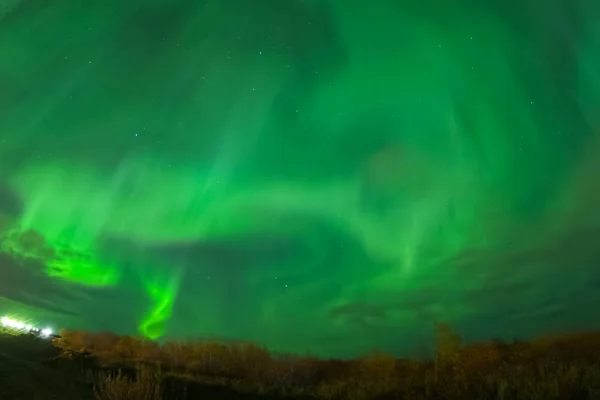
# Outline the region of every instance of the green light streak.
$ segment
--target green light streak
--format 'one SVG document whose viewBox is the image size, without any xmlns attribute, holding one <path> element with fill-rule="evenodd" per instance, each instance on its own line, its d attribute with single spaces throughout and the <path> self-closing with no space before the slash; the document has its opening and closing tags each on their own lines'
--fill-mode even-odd
<svg viewBox="0 0 600 400">
<path fill-rule="evenodd" d="M 155 340 L 161 337 L 165 333 L 166 325 L 172 314 L 172 308 L 177 295 L 180 282 L 180 278 L 178 274 L 173 274 L 168 278 L 156 276 L 152 281 L 143 276 L 144 286 L 152 302 L 150 311 L 144 316 L 139 325 L 138 329 L 147 339 Z"/>
</svg>

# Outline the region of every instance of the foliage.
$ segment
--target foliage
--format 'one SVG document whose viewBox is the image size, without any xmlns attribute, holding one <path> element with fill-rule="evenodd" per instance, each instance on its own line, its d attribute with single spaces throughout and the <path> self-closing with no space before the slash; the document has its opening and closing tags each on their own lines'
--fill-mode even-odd
<svg viewBox="0 0 600 400">
<path fill-rule="evenodd" d="M 120 370 L 115 373 L 101 372 L 95 377 L 94 388 L 94 393 L 97 400 L 163 400 L 163 391 L 161 378 L 159 374 L 144 368 L 138 368 L 135 378 L 129 378 Z"/>
<path fill-rule="evenodd" d="M 187 387 L 195 385 L 218 385 L 256 394 L 303 398 L 362 400 L 360 399 L 541 399 L 600 399 L 600 332 L 581 333 L 542 338 L 527 342 L 504 343 L 498 340 L 464 345 L 459 335 L 446 324 L 435 324 L 436 350 L 434 359 L 421 361 L 395 358 L 384 353 L 374 353 L 352 360 L 323 360 L 308 356 L 272 354 L 265 348 L 252 343 L 225 343 L 210 342 L 157 344 L 133 337 L 118 337 L 112 334 L 64 331 L 54 344 L 66 352 L 77 352 L 96 362 L 98 367 L 125 368 L 136 371 L 131 378 L 119 373 L 102 372 L 95 383 L 97 400 L 139 399 L 162 400 L 163 381 L 170 380 Z"/>
</svg>

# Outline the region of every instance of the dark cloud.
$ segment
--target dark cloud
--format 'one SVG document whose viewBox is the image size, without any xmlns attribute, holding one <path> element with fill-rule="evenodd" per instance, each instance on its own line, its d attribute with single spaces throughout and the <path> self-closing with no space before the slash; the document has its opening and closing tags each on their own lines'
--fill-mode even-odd
<svg viewBox="0 0 600 400">
<path fill-rule="evenodd" d="M 428 287 L 420 289 L 413 289 L 379 294 L 386 299 L 371 303 L 363 302 L 351 302 L 332 308 L 329 312 L 329 316 L 334 319 L 343 321 L 352 326 L 359 326 L 364 329 L 372 330 L 389 329 L 394 330 L 405 324 L 396 322 L 392 315 L 396 312 L 407 312 L 419 322 L 415 325 L 411 320 L 411 324 L 418 328 L 424 325 L 430 325 L 442 316 L 434 307 L 444 301 L 444 292 L 442 287 Z M 404 330 L 409 326 L 403 326 Z"/>
<path fill-rule="evenodd" d="M 351 302 L 330 309 L 329 316 L 353 326 L 360 326 L 373 331 L 393 324 L 393 312 L 407 312 L 426 324 L 445 317 L 444 313 L 437 310 L 441 307 L 454 303 L 467 308 L 463 315 L 455 316 L 457 324 L 476 324 L 475 331 L 481 331 L 481 324 L 497 324 L 502 321 L 520 324 L 508 329 L 506 324 L 496 330 L 508 336 L 519 332 L 521 324 L 546 326 L 570 313 L 585 309 L 600 300 L 600 279 L 597 269 L 600 264 L 600 230 L 576 230 L 550 240 L 543 246 L 516 249 L 510 246 L 503 250 L 467 249 L 443 263 L 438 267 L 452 270 L 456 277 L 465 277 L 465 282 L 476 282 L 471 286 L 458 287 L 458 295 L 447 296 L 447 285 L 439 285 L 421 289 L 404 290 L 381 295 L 380 300 L 372 302 Z"/>
<path fill-rule="evenodd" d="M 48 246 L 44 237 L 35 230 L 30 230 L 22 231 L 14 227 L 12 229 L 4 231 L 0 236 L 0 245 L 3 250 L 20 258 L 27 258 L 39 260 L 44 263 L 54 260 L 56 256 L 54 249 Z"/>
<path fill-rule="evenodd" d="M 66 287 L 64 282 L 50 277 L 45 273 L 45 266 L 41 261 L 27 258 L 22 258 L 18 259 L 8 254 L 0 252 L 0 293 L 1 297 L 30 306 L 62 314 L 77 315 L 77 314 L 59 305 L 72 302 L 76 299 L 72 289 Z"/>
</svg>

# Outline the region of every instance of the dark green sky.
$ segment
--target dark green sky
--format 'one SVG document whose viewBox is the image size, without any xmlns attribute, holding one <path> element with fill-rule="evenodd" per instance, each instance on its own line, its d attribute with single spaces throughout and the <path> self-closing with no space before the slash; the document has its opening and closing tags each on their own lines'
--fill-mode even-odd
<svg viewBox="0 0 600 400">
<path fill-rule="evenodd" d="M 600 6 L 589 0 L 453 2 L 381 0 L 367 4 L 337 0 L 121 1 L 85 2 L 8 0 L 0 8 L 0 313 L 27 315 L 59 327 L 111 330 L 157 338 L 224 337 L 259 341 L 279 351 L 310 351 L 324 356 L 353 355 L 374 347 L 401 353 L 426 346 L 435 320 L 451 321 L 467 339 L 523 337 L 553 330 L 598 326 L 595 307 L 600 299 L 600 40 Z"/>
</svg>

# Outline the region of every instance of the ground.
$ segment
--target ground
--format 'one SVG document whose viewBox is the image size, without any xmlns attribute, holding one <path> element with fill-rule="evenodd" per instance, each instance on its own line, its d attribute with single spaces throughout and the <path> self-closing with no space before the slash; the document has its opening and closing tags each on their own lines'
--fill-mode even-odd
<svg viewBox="0 0 600 400">
<path fill-rule="evenodd" d="M 53 345 L 51 340 L 43 339 L 27 335 L 16 336 L 9 334 L 0 333 L 0 400 L 94 400 L 98 399 L 115 400 L 131 400 L 126 397 L 116 397 L 110 394 L 105 395 L 95 393 L 94 386 L 97 382 L 99 377 L 93 368 L 88 369 L 82 368 L 80 363 L 74 362 L 61 350 Z M 244 400 L 262 399 L 266 397 L 238 394 L 226 388 L 205 386 L 207 387 L 195 387 L 188 398 L 223 400 Z"/>
</svg>

